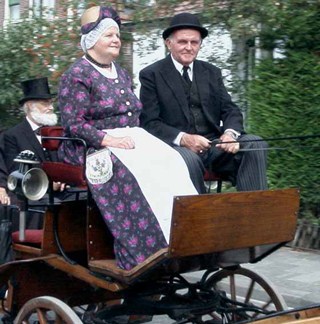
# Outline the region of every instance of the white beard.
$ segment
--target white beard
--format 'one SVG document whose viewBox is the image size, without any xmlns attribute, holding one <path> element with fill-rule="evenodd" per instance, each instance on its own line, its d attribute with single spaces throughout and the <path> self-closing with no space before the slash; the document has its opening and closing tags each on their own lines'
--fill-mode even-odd
<svg viewBox="0 0 320 324">
<path fill-rule="evenodd" d="M 54 113 L 49 113 L 51 114 L 45 113 L 41 113 L 37 108 L 33 108 L 33 109 L 30 113 L 31 116 L 34 121 L 38 124 L 45 126 L 53 126 L 57 124 L 58 120 L 58 116 Z"/>
</svg>

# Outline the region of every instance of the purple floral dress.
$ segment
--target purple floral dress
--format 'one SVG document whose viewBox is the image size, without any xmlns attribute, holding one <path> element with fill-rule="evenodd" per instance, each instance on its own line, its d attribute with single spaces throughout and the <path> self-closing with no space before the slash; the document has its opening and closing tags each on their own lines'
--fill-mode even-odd
<svg viewBox="0 0 320 324">
<path fill-rule="evenodd" d="M 126 71 L 115 63 L 118 75 L 116 79 L 108 79 L 98 71 L 84 58 L 80 58 L 61 76 L 59 91 L 59 107 L 61 114 L 61 120 L 67 136 L 83 138 L 90 149 L 100 149 L 102 140 L 105 134 L 102 130 L 128 126 L 133 127 L 139 125 L 139 116 L 142 106 L 139 100 L 132 91 L 132 80 Z M 141 190 L 135 178 L 123 163 L 112 153 L 113 169 L 113 176 L 107 183 L 95 185 L 88 183 L 94 199 L 101 213 L 106 224 L 114 237 L 114 250 L 120 268 L 129 269 L 142 262 L 148 257 L 167 245 L 159 224 Z M 64 141 L 59 149 L 59 158 L 65 162 L 78 165 L 83 163 L 83 147 L 77 144 Z"/>
</svg>

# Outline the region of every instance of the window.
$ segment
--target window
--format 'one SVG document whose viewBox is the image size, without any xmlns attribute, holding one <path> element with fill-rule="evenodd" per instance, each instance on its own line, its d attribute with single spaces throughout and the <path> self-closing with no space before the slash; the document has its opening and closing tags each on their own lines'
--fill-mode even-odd
<svg viewBox="0 0 320 324">
<path fill-rule="evenodd" d="M 53 18 L 53 10 L 55 6 L 55 0 L 33 0 L 33 7 L 34 15 L 38 17 L 47 18 Z"/>
<path fill-rule="evenodd" d="M 20 19 L 20 0 L 9 0 L 9 19 L 13 21 L 16 20 Z"/>
<path fill-rule="evenodd" d="M 84 0 L 80 0 L 78 3 L 77 7 L 77 11 L 78 17 L 82 17 L 81 16 L 86 9 L 86 1 Z"/>
<path fill-rule="evenodd" d="M 68 5 L 67 12 L 67 20 L 71 22 L 75 20 L 78 20 L 86 9 L 86 1 L 84 0 L 79 0 L 75 3 L 71 3 L 69 7 Z"/>
</svg>

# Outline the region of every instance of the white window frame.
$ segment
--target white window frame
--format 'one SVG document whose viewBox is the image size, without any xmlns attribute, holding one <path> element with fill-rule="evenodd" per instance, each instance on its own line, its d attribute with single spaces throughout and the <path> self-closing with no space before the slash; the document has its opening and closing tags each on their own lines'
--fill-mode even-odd
<svg viewBox="0 0 320 324">
<path fill-rule="evenodd" d="M 8 20 L 13 21 L 18 21 L 20 18 L 20 0 L 8 0 L 7 4 L 8 6 Z"/>
<path fill-rule="evenodd" d="M 45 19 L 52 19 L 54 18 L 53 11 L 55 8 L 56 1 L 54 0 L 29 0 L 29 8 L 32 8 L 33 10 L 33 15 L 35 15 L 37 17 L 41 17 Z"/>
</svg>

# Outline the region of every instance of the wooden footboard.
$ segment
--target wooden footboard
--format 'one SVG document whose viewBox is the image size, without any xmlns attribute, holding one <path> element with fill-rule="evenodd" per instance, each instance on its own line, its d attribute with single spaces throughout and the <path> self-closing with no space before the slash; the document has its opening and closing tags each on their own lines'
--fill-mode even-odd
<svg viewBox="0 0 320 324">
<path fill-rule="evenodd" d="M 171 257 L 180 257 L 213 253 L 217 252 L 240 249 L 291 241 L 294 237 L 299 206 L 299 193 L 297 189 L 285 189 L 281 190 L 275 190 L 227 193 L 213 195 L 181 196 L 175 198 L 174 202 L 169 251 Z"/>
</svg>

